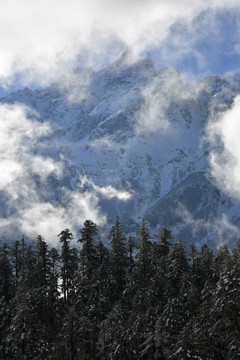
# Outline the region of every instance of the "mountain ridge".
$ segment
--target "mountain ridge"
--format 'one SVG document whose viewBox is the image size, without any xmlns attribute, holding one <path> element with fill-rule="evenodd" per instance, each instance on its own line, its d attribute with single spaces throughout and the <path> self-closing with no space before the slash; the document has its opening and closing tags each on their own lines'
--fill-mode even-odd
<svg viewBox="0 0 240 360">
<path fill-rule="evenodd" d="M 41 185 L 45 193 L 38 195 L 45 201 L 64 206 L 64 192 L 69 191 L 77 195 L 93 191 L 96 196 L 98 209 L 107 216 L 107 222 L 111 225 L 116 215 L 121 217 L 125 231 L 137 231 L 139 217 L 146 215 L 151 229 L 155 231 L 155 226 L 169 226 L 176 237 L 182 236 L 186 242 L 206 242 L 216 247 L 216 238 L 220 236 L 222 242 L 231 225 L 236 231 L 226 241 L 234 242 L 239 230 L 240 222 L 237 214 L 240 209 L 238 200 L 228 198 L 216 185 L 209 171 L 209 157 L 212 147 L 206 136 L 206 128 L 210 118 L 214 118 L 231 107 L 235 98 L 240 92 L 240 76 L 217 76 L 205 78 L 196 83 L 184 83 L 178 70 L 171 68 L 166 68 L 156 71 L 151 60 L 129 61 L 127 54 L 107 68 L 95 73 L 92 69 L 71 69 L 45 89 L 39 90 L 26 89 L 11 94 L 7 97 L 0 99 L 0 104 L 18 104 L 27 106 L 34 111 L 29 116 L 30 120 L 50 125 L 51 130 L 41 141 L 43 149 L 35 149 L 36 153 L 60 164 L 61 172 L 59 176 L 49 173 L 47 183 Z M 223 218 L 227 219 L 226 227 L 219 236 L 219 225 Z M 186 220 L 186 214 L 191 214 L 192 220 Z M 213 204 L 208 204 L 210 198 Z M 175 214 L 183 212 L 181 216 Z"/>
</svg>

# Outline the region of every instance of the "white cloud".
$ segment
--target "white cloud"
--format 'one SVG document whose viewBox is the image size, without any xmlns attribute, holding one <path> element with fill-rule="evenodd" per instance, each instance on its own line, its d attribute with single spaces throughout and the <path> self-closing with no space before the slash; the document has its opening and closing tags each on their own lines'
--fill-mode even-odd
<svg viewBox="0 0 240 360">
<path fill-rule="evenodd" d="M 27 117 L 31 111 L 28 107 L 19 104 L 11 105 L 0 105 L 0 181 L 1 203 L 0 231 L 2 237 L 6 236 L 9 241 L 11 235 L 13 240 L 19 239 L 23 234 L 32 238 L 39 234 L 43 235 L 48 241 L 54 244 L 57 242 L 57 234 L 68 226 L 73 232 L 77 231 L 79 226 L 88 218 L 101 225 L 106 221 L 105 217 L 101 212 L 98 205 L 98 198 L 95 192 L 91 193 L 87 192 L 82 193 L 71 191 L 67 189 L 62 189 L 63 200 L 61 204 L 51 203 L 49 199 L 48 177 L 51 175 L 58 179 L 62 178 L 61 177 L 63 166 L 62 162 L 56 162 L 46 155 L 41 140 L 41 136 L 46 136 L 51 133 L 50 125 L 41 123 L 38 119 L 38 114 L 34 113 L 35 120 L 31 120 Z"/>
<path fill-rule="evenodd" d="M 150 84 L 142 90 L 142 94 L 144 102 L 140 109 L 138 113 L 138 117 L 136 126 L 135 130 L 137 134 L 145 133 L 144 134 L 160 131 L 165 134 L 169 128 L 170 124 L 169 118 L 166 113 L 172 100 L 176 100 L 180 99 L 181 95 L 182 85 L 181 75 L 174 69 L 169 68 L 167 69 L 162 69 L 158 76 L 154 78 Z M 172 128 L 171 131 L 175 131 Z"/>
<path fill-rule="evenodd" d="M 180 217 L 184 224 L 188 225 L 192 229 L 192 234 L 196 234 L 196 237 L 199 238 L 198 232 L 200 234 L 203 230 L 206 231 L 207 237 L 208 242 L 210 236 L 215 242 L 216 247 L 218 248 L 232 241 L 235 241 L 236 237 L 240 237 L 240 228 L 229 221 L 229 220 L 226 214 L 222 213 L 221 216 L 207 220 L 205 219 L 194 218 L 193 216 L 187 209 L 183 204 L 179 203 L 175 213 Z M 205 239 L 203 239 L 198 245 L 202 245 Z"/>
<path fill-rule="evenodd" d="M 232 108 L 217 116 L 217 119 L 210 119 L 208 126 L 206 130 L 207 134 L 207 139 L 212 146 L 209 159 L 210 159 L 210 170 L 212 175 L 216 181 L 218 187 L 234 197 L 240 199 L 240 144 L 239 140 L 240 132 L 240 96 L 236 97 Z"/>
<path fill-rule="evenodd" d="M 30 202 L 30 206 L 26 208 L 18 214 L 19 225 L 23 232 L 29 236 L 40 234 L 44 236 L 46 240 L 54 244 L 58 243 L 57 236 L 63 229 L 68 228 L 73 232 L 76 238 L 79 228 L 86 219 L 90 219 L 100 226 L 103 225 L 107 221 L 105 215 L 101 214 L 98 204 L 98 197 L 93 193 L 89 193 L 87 192 L 82 194 L 75 192 L 68 191 L 67 189 L 63 189 L 67 202 L 66 206 L 61 205 L 57 206 L 47 202 L 36 201 Z"/>
<path fill-rule="evenodd" d="M 28 119 L 26 113 L 33 115 L 37 118 L 37 114 L 25 106 L 20 104 L 12 105 L 2 104 L 0 107 L 0 169 L 2 169 L 2 178 L 0 182 L 4 186 L 6 178 L 9 184 L 22 175 L 29 167 L 33 167 L 35 171 L 39 176 L 44 177 L 49 174 L 45 174 L 48 167 L 52 172 L 60 170 L 49 158 L 47 161 L 39 156 L 37 156 L 33 159 L 29 152 L 37 146 L 41 147 L 38 141 L 40 137 L 50 133 L 50 128 L 48 124 L 41 123 L 37 120 L 33 121 Z"/>
<path fill-rule="evenodd" d="M 93 184 L 93 187 L 96 192 L 100 194 L 104 197 L 108 199 L 116 198 L 119 200 L 126 201 L 132 198 L 132 194 L 129 193 L 129 192 L 121 190 L 118 190 L 111 186 L 110 185 L 105 187 L 100 187 Z"/>
<path fill-rule="evenodd" d="M 61 76 L 57 79 L 54 83 L 60 90 L 67 94 L 69 103 L 79 103 L 91 96 L 91 85 L 93 78 L 94 73 L 92 69 L 76 69 L 70 68 Z"/>
<path fill-rule="evenodd" d="M 0 85 L 7 85 L 15 81 L 17 76 L 24 85 L 34 82 L 45 85 L 67 67 L 75 66 L 80 59 L 81 63 L 98 69 L 115 59 L 124 48 L 130 48 L 135 55 L 163 46 L 162 54 L 166 61 L 172 53 L 168 49 L 169 43 L 178 48 L 173 55 L 180 58 L 185 54 L 192 50 L 195 42 L 208 31 L 203 27 L 200 32 L 194 31 L 187 40 L 180 32 L 178 37 L 171 37 L 172 26 L 179 22 L 185 23 L 191 34 L 192 22 L 202 11 L 239 8 L 239 0 L 182 1 L 174 0 L 125 0 L 121 1 L 101 0 L 43 0 L 39 1 L 21 0 L 2 1 L 0 5 Z M 56 227 L 70 227 L 81 219 L 90 217 L 98 223 L 104 222 L 104 217 L 98 210 L 98 193 L 107 198 L 117 198 L 124 201 L 130 199 L 131 193 L 116 189 L 111 186 L 101 187 L 91 184 L 94 192 L 81 194 L 66 192 L 66 198 L 69 206 L 65 209 L 62 205 L 58 207 L 42 200 L 39 192 L 44 191 L 44 181 L 50 174 L 61 175 L 62 165 L 41 154 L 40 138 L 51 131 L 49 125 L 38 122 L 36 113 L 36 121 L 29 120 L 27 114 L 31 109 L 17 105 L 0 105 L 0 190 L 6 195 L 13 209 L 18 208 L 18 214 L 13 213 L 8 219 L 0 219 L 1 230 L 15 222 L 21 227 L 21 231 L 29 234 L 33 232 L 53 234 Z M 239 159 L 239 148 L 237 140 L 238 129 L 239 100 L 236 100 L 235 106 L 215 123 L 209 125 L 210 138 L 214 146 L 219 143 L 218 136 L 224 146 L 224 150 L 212 150 L 211 161 L 212 174 L 225 190 L 239 197 L 240 180 Z M 164 115 L 165 107 L 165 99 L 154 93 L 154 83 L 153 88 L 144 89 L 153 95 L 149 103 L 144 103 L 139 121 L 139 125 L 153 131 L 161 129 L 166 130 L 169 125 Z M 89 79 L 82 79 L 82 84 L 87 86 L 80 94 L 71 93 L 70 101 L 78 101 L 88 96 Z M 39 175 L 43 190 L 37 190 L 31 174 Z M 205 60 L 197 51 L 194 55 L 200 67 L 205 68 Z M 64 80 L 64 86 L 68 86 L 71 81 L 71 76 Z M 217 28 L 213 20 L 211 28 L 214 32 Z M 207 25 L 210 17 L 214 18 L 211 13 L 205 20 Z M 34 149 L 38 149 L 38 154 L 34 156 Z M 149 94 L 143 93 L 146 98 Z"/>
<path fill-rule="evenodd" d="M 4 190 L 6 186 L 7 186 L 12 182 L 15 177 L 18 177 L 22 170 L 22 169 L 21 165 L 17 163 L 13 160 L 9 159 L 4 159 L 0 160 L 0 175 L 1 173 L 0 182 L 0 190 Z"/>
<path fill-rule="evenodd" d="M 98 68 L 107 62 L 110 63 L 125 47 L 130 48 L 136 53 L 146 52 L 163 44 L 167 38 L 172 25 L 180 21 L 187 23 L 191 28 L 191 21 L 203 11 L 210 10 L 239 8 L 239 2 L 219 0 L 203 1 L 152 0 L 148 1 L 133 0 L 129 1 L 93 0 L 43 0 L 39 1 L 21 0 L 22 1 L 14 0 L 10 1 L 2 1 L 0 7 L 0 47 L 1 51 L 0 66 L 0 77 L 2 85 L 9 83 L 14 79 L 14 75 L 24 72 L 24 77 L 20 77 L 22 82 L 27 83 L 33 81 L 44 84 L 54 77 L 68 65 L 74 65 L 80 57 L 83 62 Z M 184 51 L 188 51 L 188 46 L 181 47 Z"/>
<path fill-rule="evenodd" d="M 99 147 L 99 148 L 103 146 L 107 148 L 112 148 L 117 146 L 117 144 L 113 142 L 111 138 L 108 136 L 104 136 L 96 139 L 92 140 L 88 142 L 88 145 L 92 147 Z"/>
<path fill-rule="evenodd" d="M 103 187 L 105 186 L 98 186 L 91 180 L 86 177 L 85 177 L 81 179 L 81 185 L 82 189 L 85 185 L 89 186 L 93 189 L 95 193 L 99 194 L 104 198 L 109 199 L 113 199 L 113 198 L 117 199 L 121 201 L 127 201 L 131 199 L 133 194 L 125 190 L 117 189 L 110 185 Z"/>
</svg>

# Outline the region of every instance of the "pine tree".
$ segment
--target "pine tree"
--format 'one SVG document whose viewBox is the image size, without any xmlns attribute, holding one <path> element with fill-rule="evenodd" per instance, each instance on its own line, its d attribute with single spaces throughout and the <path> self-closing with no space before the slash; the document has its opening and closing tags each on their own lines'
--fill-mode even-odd
<svg viewBox="0 0 240 360">
<path fill-rule="evenodd" d="M 165 295 L 169 288 L 169 278 L 168 274 L 169 260 L 168 256 L 172 246 L 172 241 L 171 243 L 172 238 L 171 231 L 166 228 L 161 227 L 158 233 L 158 243 L 154 242 L 153 245 L 154 256 L 153 257 L 153 264 L 154 266 L 152 279 L 153 287 L 155 295 L 155 299 L 157 299 L 157 308 L 156 310 L 158 315 L 162 312 L 167 300 Z"/>
<path fill-rule="evenodd" d="M 202 287 L 204 286 L 205 282 L 206 281 L 210 282 L 213 281 L 214 283 L 214 270 L 213 255 L 213 251 L 205 244 L 204 244 L 201 249 L 199 256 L 200 265 L 201 275 L 201 281 Z"/>
<path fill-rule="evenodd" d="M 80 252 L 80 260 L 81 266 L 82 276 L 85 277 L 90 280 L 97 265 L 96 264 L 97 259 L 95 258 L 97 257 L 96 252 L 96 248 L 94 242 L 94 236 L 97 235 L 98 229 L 97 231 L 97 226 L 94 222 L 90 220 L 86 220 L 84 224 L 84 226 L 80 231 L 81 235 L 82 235 L 78 242 L 82 243 L 82 248 Z"/>
<path fill-rule="evenodd" d="M 97 257 L 97 263 L 98 267 L 97 274 L 97 278 L 99 290 L 98 305 L 99 305 L 98 316 L 99 320 L 101 321 L 105 318 L 111 307 L 110 300 L 111 295 L 110 290 L 110 278 L 109 274 L 110 270 L 110 255 L 109 251 L 100 239 L 99 239 L 96 247 Z"/>
<path fill-rule="evenodd" d="M 104 306 L 106 306 L 105 292 L 104 285 L 105 285 L 103 277 L 106 275 L 104 267 L 106 260 L 105 246 L 100 242 L 97 247 L 95 237 L 98 231 L 96 224 L 90 220 L 86 220 L 83 227 L 80 231 L 82 237 L 78 240 L 82 245 L 80 256 L 79 266 L 74 279 L 75 291 L 75 310 L 78 316 L 79 328 L 82 328 L 83 322 L 85 327 L 84 331 L 81 330 L 82 336 L 84 336 L 79 346 L 79 351 L 82 355 L 82 359 L 95 359 L 97 350 L 96 347 L 99 324 L 103 317 Z"/>
<path fill-rule="evenodd" d="M 120 296 L 126 285 L 126 270 L 128 261 L 127 256 L 127 251 L 126 240 L 122 233 L 121 225 L 120 224 L 118 216 L 115 221 L 115 225 L 111 229 L 109 233 L 109 238 L 111 246 L 110 263 L 111 286 L 112 302 L 116 301 Z"/>
<path fill-rule="evenodd" d="M 150 279 L 153 273 L 153 264 L 152 251 L 153 247 L 151 242 L 150 239 L 150 235 L 147 227 L 146 224 L 145 218 L 143 218 L 139 231 L 138 244 L 137 264 L 136 269 L 136 274 L 139 284 L 139 286 L 144 286 L 148 285 Z"/>
<path fill-rule="evenodd" d="M 234 266 L 239 267 L 240 265 L 240 238 L 237 242 L 236 247 L 233 249 L 232 254 L 232 258 Z"/>
<path fill-rule="evenodd" d="M 179 295 L 179 298 L 183 298 L 181 299 L 184 300 L 184 307 L 186 310 L 185 316 L 185 320 L 188 321 L 197 314 L 197 311 L 201 301 L 201 294 L 202 290 L 201 281 L 201 271 L 197 248 L 193 245 L 191 245 L 189 250 L 187 260 L 188 258 L 188 265 L 182 277 L 181 282 L 181 287 Z"/>
<path fill-rule="evenodd" d="M 49 274 L 49 265 L 48 250 L 48 246 L 44 239 L 41 235 L 38 235 L 36 239 L 36 262 L 34 266 L 35 276 L 35 281 L 38 281 L 37 286 L 41 287 L 47 284 L 50 275 Z"/>
<path fill-rule="evenodd" d="M 0 247 L 0 298 L 3 298 L 6 303 L 9 303 L 12 298 L 14 295 L 14 283 L 12 269 L 10 262 L 9 250 L 7 244 L 5 244 Z"/>
<path fill-rule="evenodd" d="M 221 272 L 226 270 L 229 269 L 229 270 L 233 267 L 233 263 L 231 255 L 227 245 L 223 245 L 225 246 L 222 246 L 218 249 L 217 254 L 214 260 L 214 274 L 217 280 L 219 279 L 220 275 Z"/>
<path fill-rule="evenodd" d="M 12 267 L 10 261 L 10 257 L 8 245 L 4 244 L 0 246 L 0 359 L 7 359 L 7 338 L 12 335 L 9 332 L 9 324 L 11 320 L 11 303 L 15 293 L 14 284 L 14 279 L 12 271 Z"/>
<path fill-rule="evenodd" d="M 57 347 L 56 338 L 57 335 L 60 330 L 61 326 L 61 303 L 59 297 L 60 294 L 58 282 L 59 278 L 59 264 L 60 258 L 58 252 L 55 248 L 51 248 L 48 254 L 49 262 L 49 272 L 50 276 L 49 276 L 47 288 L 48 294 L 47 301 L 48 311 L 47 315 L 50 332 L 50 340 L 52 340 L 52 351 L 49 353 L 55 353 Z"/>
<path fill-rule="evenodd" d="M 77 268 L 77 261 L 78 263 L 77 253 L 75 248 L 71 248 L 70 245 L 71 240 L 73 240 L 73 235 L 70 231 L 69 229 L 65 229 L 58 235 L 59 239 L 62 244 L 61 250 L 61 254 L 60 258 L 62 263 L 61 271 L 62 285 L 62 289 L 65 303 L 69 302 L 69 298 L 70 294 L 73 289 L 73 280 L 74 274 Z"/>
<path fill-rule="evenodd" d="M 38 342 L 41 343 L 41 350 L 40 352 L 46 360 L 51 353 L 51 349 L 55 348 L 55 338 L 57 322 L 55 313 L 58 303 L 58 293 L 55 275 L 52 268 L 52 259 L 48 250 L 48 246 L 43 237 L 40 234 L 36 239 L 35 253 L 36 259 L 34 266 L 34 287 L 32 293 L 32 297 L 34 301 L 38 321 L 41 325 Z M 56 261 L 56 254 L 54 254 L 55 259 Z"/>
<path fill-rule="evenodd" d="M 240 280 L 240 268 L 234 267 L 223 269 L 220 275 L 220 277 L 212 296 L 212 307 L 209 315 L 211 319 L 211 326 L 209 333 L 218 350 L 219 358 L 227 359 L 231 360 L 236 359 L 240 356 L 240 336 L 239 338 L 240 330 L 240 290 L 239 286 Z"/>
<path fill-rule="evenodd" d="M 134 240 L 132 236 L 129 236 L 127 240 L 128 261 L 127 272 L 127 284 L 131 286 L 133 286 L 134 280 L 134 273 L 135 263 L 133 254 L 134 250 Z"/>
<path fill-rule="evenodd" d="M 75 296 L 77 308 L 79 315 L 83 316 L 87 316 L 88 312 L 88 307 L 93 300 L 93 297 L 95 297 L 95 292 L 97 291 L 96 286 L 97 262 L 97 255 L 94 237 L 97 233 L 97 225 L 90 220 L 84 222 L 84 227 L 80 230 L 82 237 L 77 241 L 82 243 L 82 248 L 80 252 L 80 260 L 78 268 L 74 278 Z"/>
<path fill-rule="evenodd" d="M 11 340 L 5 345 L 10 358 L 14 360 L 21 359 L 27 359 L 33 354 L 40 354 L 40 347 L 42 336 L 42 325 L 39 319 L 38 313 L 37 294 L 35 290 L 35 277 L 34 266 L 36 262 L 35 254 L 31 246 L 26 247 L 24 240 L 21 241 L 21 252 L 22 266 L 19 274 L 18 285 L 16 295 L 12 302 L 12 310 L 11 321 L 9 329 L 11 334 Z"/>
<path fill-rule="evenodd" d="M 161 227 L 158 234 L 159 242 L 159 253 L 161 257 L 166 257 L 168 254 L 170 250 L 171 246 L 171 242 L 172 236 L 171 231 L 166 228 L 162 227 Z"/>
<path fill-rule="evenodd" d="M 132 308 L 130 313 L 128 333 L 132 340 L 131 348 L 137 360 L 139 358 L 147 359 L 155 353 L 155 325 L 158 308 L 157 309 L 158 300 L 156 294 L 155 281 L 154 277 L 155 275 L 154 260 L 155 256 L 154 252 L 155 248 L 150 239 L 150 235 L 144 217 L 139 229 L 138 244 L 138 252 L 136 256 L 135 276 L 136 280 L 133 284 L 131 289 L 128 292 Z"/>
<path fill-rule="evenodd" d="M 179 240 L 178 242 L 174 243 L 168 255 L 168 261 L 167 276 L 169 280 L 169 294 L 174 297 L 178 295 L 182 286 L 184 277 L 184 275 L 188 270 L 188 264 L 186 252 L 183 241 Z"/>
<path fill-rule="evenodd" d="M 158 274 L 158 276 L 162 276 L 166 273 L 167 265 L 167 257 L 171 248 L 172 244 L 171 242 L 172 238 L 171 231 L 166 228 L 162 227 L 161 227 L 158 233 L 158 243 L 154 243 L 155 261 L 155 270 Z"/>
<path fill-rule="evenodd" d="M 15 279 L 15 286 L 17 289 L 18 284 L 20 269 L 21 271 L 22 261 L 22 257 L 20 245 L 20 241 L 16 240 L 18 241 L 15 241 L 10 251 L 13 267 L 13 271 Z"/>
<path fill-rule="evenodd" d="M 110 359 L 115 360 L 119 360 L 138 359 L 134 353 L 133 345 L 134 341 L 130 333 L 128 328 L 130 311 L 129 307 L 129 302 L 126 298 L 124 293 L 121 299 L 115 305 L 107 317 L 101 324 L 98 345 L 100 355 L 102 359 L 106 360 Z"/>
</svg>

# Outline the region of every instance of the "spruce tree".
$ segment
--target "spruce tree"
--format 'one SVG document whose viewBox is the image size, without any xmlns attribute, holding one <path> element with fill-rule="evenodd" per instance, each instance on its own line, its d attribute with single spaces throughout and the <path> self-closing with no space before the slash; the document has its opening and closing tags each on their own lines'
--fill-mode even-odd
<svg viewBox="0 0 240 360">
<path fill-rule="evenodd" d="M 127 284 L 131 286 L 133 286 L 134 280 L 134 274 L 135 262 L 133 253 L 134 251 L 134 240 L 132 236 L 129 236 L 127 240 L 128 261 L 127 272 Z"/>
<path fill-rule="evenodd" d="M 139 282 L 139 286 L 144 286 L 148 285 L 149 279 L 151 278 L 153 271 L 153 267 L 152 248 L 153 250 L 152 244 L 150 240 L 150 236 L 146 223 L 145 218 L 143 218 L 142 222 L 139 229 L 138 244 L 137 263 L 136 270 L 136 274 L 138 282 Z"/>
<path fill-rule="evenodd" d="M 79 345 L 79 351 L 82 355 L 82 359 L 95 359 L 97 350 L 96 347 L 99 323 L 102 319 L 102 312 L 103 298 L 101 292 L 101 284 L 99 276 L 103 270 L 101 261 L 105 261 L 104 249 L 101 245 L 101 254 L 98 254 L 98 249 L 95 238 L 98 232 L 97 226 L 92 220 L 86 220 L 83 227 L 80 231 L 82 237 L 77 241 L 83 245 L 80 251 L 79 265 L 74 278 L 75 295 L 74 296 L 74 307 L 70 310 L 77 313 L 78 318 L 75 322 L 75 326 L 81 329 L 85 326 L 84 330 L 79 330 L 83 337 Z"/>
<path fill-rule="evenodd" d="M 73 235 L 68 228 L 64 230 L 58 235 L 60 242 L 62 245 L 61 250 L 61 254 L 60 258 L 62 263 L 61 269 L 62 287 L 63 294 L 65 303 L 69 302 L 69 298 L 70 294 L 73 289 L 73 277 L 77 267 L 77 253 L 75 248 L 70 248 L 70 243 L 73 239 Z"/>
<path fill-rule="evenodd" d="M 14 283 L 14 278 L 10 258 L 9 250 L 8 245 L 4 244 L 0 246 L 0 359 L 7 359 L 7 346 L 9 337 L 11 337 L 11 333 L 9 333 L 9 326 L 11 319 L 12 302 L 15 294 Z"/>
<path fill-rule="evenodd" d="M 10 261 L 10 257 L 9 250 L 7 244 L 3 244 L 5 245 L 0 246 L 0 297 L 1 299 L 2 297 L 7 304 L 11 300 L 14 295 L 14 280 L 12 271 L 12 267 Z"/>
<path fill-rule="evenodd" d="M 96 248 L 94 242 L 94 236 L 97 235 L 98 231 L 97 226 L 94 222 L 90 220 L 86 220 L 84 223 L 84 227 L 80 230 L 81 236 L 81 238 L 77 241 L 82 244 L 82 248 L 80 252 L 80 260 L 81 266 L 82 276 L 88 278 L 86 279 L 91 279 L 93 273 L 96 268 L 97 257 L 96 252 Z"/>
<path fill-rule="evenodd" d="M 21 271 L 22 261 L 23 261 L 22 258 L 20 241 L 16 240 L 13 244 L 10 251 L 13 266 L 13 270 L 15 281 L 15 286 L 17 289 L 18 284 L 20 269 Z"/>
<path fill-rule="evenodd" d="M 115 221 L 115 225 L 111 229 L 109 233 L 109 237 L 111 247 L 110 262 L 111 289 L 112 299 L 113 302 L 117 300 L 120 296 L 126 285 L 126 270 L 128 261 L 127 256 L 127 251 L 126 240 L 122 233 L 121 225 L 120 224 L 118 216 Z"/>
<path fill-rule="evenodd" d="M 97 278 L 99 290 L 99 295 L 98 300 L 99 308 L 98 313 L 99 311 L 98 317 L 101 322 L 104 318 L 105 318 L 111 307 L 110 300 L 111 295 L 110 292 L 110 274 L 109 276 L 110 268 L 110 255 L 109 251 L 100 239 L 99 239 L 96 247 L 97 259 L 97 264 L 98 268 L 97 273 Z"/>
<path fill-rule="evenodd" d="M 184 276 L 184 275 L 188 270 L 189 269 L 188 264 L 185 246 L 182 240 L 179 240 L 179 241 L 173 244 L 171 249 L 168 255 L 167 266 L 168 264 L 167 270 L 167 274 L 166 274 L 169 280 L 169 287 L 168 291 L 169 295 L 173 296 L 177 296 L 178 295 L 183 284 Z"/>
<path fill-rule="evenodd" d="M 80 252 L 80 259 L 77 271 L 74 278 L 75 294 L 76 303 L 79 314 L 87 316 L 88 312 L 88 307 L 95 296 L 93 294 L 96 290 L 97 257 L 96 248 L 95 244 L 94 237 L 97 234 L 97 225 L 90 220 L 84 222 L 84 227 L 80 231 L 82 237 L 78 240 L 82 245 Z"/>
</svg>

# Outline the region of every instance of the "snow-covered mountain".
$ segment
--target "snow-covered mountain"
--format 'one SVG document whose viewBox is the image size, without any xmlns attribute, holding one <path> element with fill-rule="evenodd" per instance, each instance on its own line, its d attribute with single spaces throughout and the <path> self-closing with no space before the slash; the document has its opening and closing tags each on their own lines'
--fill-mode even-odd
<svg viewBox="0 0 240 360">
<path fill-rule="evenodd" d="M 49 125 L 50 131 L 41 135 L 29 151 L 42 159 L 52 160 L 61 172 L 49 171 L 44 179 L 32 167 L 27 170 L 34 186 L 34 196 L 38 201 L 51 203 L 55 208 L 67 208 L 71 202 L 65 193 L 77 194 L 79 200 L 85 194 L 94 193 L 98 212 L 106 215 L 108 224 L 112 224 L 116 216 L 120 216 L 125 231 L 135 233 L 141 220 L 142 216 L 146 215 L 152 233 L 156 235 L 158 227 L 163 226 L 171 229 L 176 238 L 181 237 L 187 242 L 207 242 L 214 247 L 220 243 L 235 241 L 239 235 L 240 217 L 240 202 L 224 193 L 210 171 L 209 155 L 213 146 L 208 137 L 207 130 L 210 119 L 214 119 L 232 106 L 234 99 L 240 92 L 240 75 L 207 77 L 196 83 L 184 83 L 179 72 L 173 68 L 166 68 L 156 71 L 151 60 L 133 60 L 125 53 L 119 60 L 100 72 L 95 72 L 91 69 L 70 69 L 47 88 L 40 90 L 25 89 L 11 94 L 7 97 L 0 99 L 1 106 L 24 106 L 27 118 L 36 123 Z M 2 223 L 12 216 L 16 219 L 22 200 L 26 206 L 26 201 L 18 194 L 18 202 L 9 199 L 2 187 L 1 207 Z"/>
</svg>

